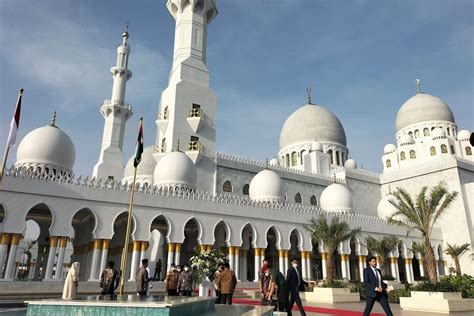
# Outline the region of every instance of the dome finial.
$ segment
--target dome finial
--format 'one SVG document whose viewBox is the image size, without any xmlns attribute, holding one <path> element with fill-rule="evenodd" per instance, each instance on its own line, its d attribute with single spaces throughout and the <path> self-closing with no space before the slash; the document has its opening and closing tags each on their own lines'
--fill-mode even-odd
<svg viewBox="0 0 474 316">
<path fill-rule="evenodd" d="M 56 115 L 56 111 L 54 111 L 52 115 L 51 123 L 49 125 L 53 127 L 56 127 L 55 123 L 57 114 Z"/>
<path fill-rule="evenodd" d="M 415 79 L 415 84 L 417 89 L 417 93 L 421 93 L 421 84 L 420 79 L 416 78 L 418 79 Z"/>
<path fill-rule="evenodd" d="M 175 151 L 180 152 L 180 141 L 178 138 L 177 143 L 177 150 Z"/>
<path fill-rule="evenodd" d="M 127 45 L 127 41 L 129 36 L 128 30 L 129 24 L 128 20 L 125 27 L 125 29 L 122 35 L 123 41 L 123 45 Z"/>
<path fill-rule="evenodd" d="M 307 96 L 307 104 L 312 104 L 311 97 L 311 90 L 312 92 L 311 86 L 309 86 L 306 88 Z"/>
</svg>

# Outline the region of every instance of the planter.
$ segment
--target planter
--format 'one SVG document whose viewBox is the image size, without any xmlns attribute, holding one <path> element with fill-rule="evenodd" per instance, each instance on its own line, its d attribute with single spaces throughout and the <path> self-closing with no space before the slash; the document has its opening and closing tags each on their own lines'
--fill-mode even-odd
<svg viewBox="0 0 474 316">
<path fill-rule="evenodd" d="M 415 291 L 411 291 L 411 297 L 400 297 L 400 306 L 402 310 L 421 311 L 435 313 L 445 313 L 465 311 L 474 311 L 474 299 L 463 299 L 460 292 L 435 292 Z"/>
<path fill-rule="evenodd" d="M 325 288 L 315 287 L 312 292 L 305 292 L 305 300 L 309 302 L 318 302 L 331 303 L 352 302 L 359 302 L 360 298 L 359 293 L 351 293 L 349 288 Z"/>
<path fill-rule="evenodd" d="M 199 296 L 202 297 L 214 297 L 215 295 L 214 282 L 204 281 L 199 285 Z"/>
</svg>

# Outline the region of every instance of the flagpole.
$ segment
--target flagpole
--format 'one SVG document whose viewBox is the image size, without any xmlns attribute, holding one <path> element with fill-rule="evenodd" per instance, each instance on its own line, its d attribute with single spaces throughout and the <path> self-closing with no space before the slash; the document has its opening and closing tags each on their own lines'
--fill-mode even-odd
<svg viewBox="0 0 474 316">
<path fill-rule="evenodd" d="M 3 178 L 4 170 L 6 166 L 7 161 L 10 147 L 10 137 L 9 137 L 6 144 L 2 162 L 2 165 L 0 171 L 0 185 L 1 183 Z M 20 101 L 23 94 L 24 89 L 20 89 L 20 91 L 18 95 L 17 102 L 15 108 L 15 113 L 16 113 L 18 105 Z"/>
<path fill-rule="evenodd" d="M 121 268 L 121 273 L 120 284 L 119 295 L 123 295 L 124 289 L 124 285 L 126 274 L 127 261 L 129 241 L 129 238 L 131 226 L 132 213 L 134 198 L 136 178 L 137 171 L 137 167 L 135 167 L 133 180 L 131 196 L 128 211 L 128 215 L 127 226 L 126 231 L 125 242 L 122 253 Z"/>
</svg>

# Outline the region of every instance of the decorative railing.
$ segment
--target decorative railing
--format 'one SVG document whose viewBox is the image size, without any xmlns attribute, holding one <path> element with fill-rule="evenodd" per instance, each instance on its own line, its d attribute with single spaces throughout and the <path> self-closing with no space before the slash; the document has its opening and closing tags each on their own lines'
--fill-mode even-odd
<svg viewBox="0 0 474 316">
<path fill-rule="evenodd" d="M 109 100 L 104 100 L 102 106 L 118 106 L 127 109 L 131 111 L 132 110 L 132 106 L 125 102 L 120 100 L 113 100 L 107 99 Z"/>
<path fill-rule="evenodd" d="M 452 156 L 451 155 L 446 157 L 426 162 L 420 162 L 413 165 L 409 167 L 390 170 L 385 169 L 382 174 L 382 177 L 386 177 L 401 176 L 409 174 L 412 174 L 417 171 L 424 170 L 438 166 L 444 164 L 451 163 L 460 162 L 474 166 L 474 162 L 467 160 L 463 158 Z"/>
</svg>

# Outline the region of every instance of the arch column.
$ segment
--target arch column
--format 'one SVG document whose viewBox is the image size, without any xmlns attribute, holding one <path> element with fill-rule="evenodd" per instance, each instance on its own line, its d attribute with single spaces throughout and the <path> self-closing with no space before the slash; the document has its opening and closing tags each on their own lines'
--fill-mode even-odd
<svg viewBox="0 0 474 316">
<path fill-rule="evenodd" d="M 420 256 L 420 258 L 418 260 L 419 266 L 420 276 L 423 277 L 425 276 L 424 265 L 424 258 Z"/>
<path fill-rule="evenodd" d="M 94 239 L 92 243 L 92 251 L 90 263 L 89 277 L 89 281 L 98 280 L 98 276 L 99 272 L 98 269 L 100 262 L 99 260 L 101 252 L 102 244 L 102 240 L 100 239 Z"/>
<path fill-rule="evenodd" d="M 47 260 L 46 270 L 44 278 L 44 280 L 52 280 L 52 276 L 54 265 L 54 261 L 56 254 L 56 249 L 58 245 L 59 237 L 55 236 L 50 236 L 49 243 L 50 241 L 49 247 L 48 262 Z"/>
<path fill-rule="evenodd" d="M 408 284 L 409 283 L 413 283 L 414 281 L 413 275 L 412 258 L 405 258 L 404 263 L 405 261 L 405 267 L 407 279 Z"/>
<path fill-rule="evenodd" d="M 283 273 L 285 276 L 286 277 L 287 272 L 289 268 L 289 250 L 284 250 L 284 269 Z"/>
<path fill-rule="evenodd" d="M 147 241 L 142 241 L 141 243 L 140 256 L 139 260 L 139 264 L 141 264 L 142 260 L 145 259 L 146 255 L 146 250 L 147 252 L 148 246 L 149 246 Z"/>
<path fill-rule="evenodd" d="M 306 255 L 306 251 L 300 251 L 301 261 L 300 259 L 301 263 L 302 279 L 305 280 L 308 278 L 307 273 L 307 264 Z"/>
<path fill-rule="evenodd" d="M 233 246 L 229 246 L 228 249 L 228 253 L 230 269 L 234 271 L 235 274 L 235 263 L 234 252 L 234 248 Z"/>
<path fill-rule="evenodd" d="M 284 253 L 285 255 L 285 250 L 281 249 L 278 250 L 279 262 L 279 269 L 284 275 L 285 273 L 285 265 L 284 261 L 285 259 Z"/>
<path fill-rule="evenodd" d="M 36 262 L 30 262 L 28 277 L 28 280 L 32 280 L 34 279 L 35 271 Z"/>
<path fill-rule="evenodd" d="M 361 282 L 364 282 L 364 272 L 363 274 L 366 264 L 366 260 L 367 256 L 363 255 L 359 255 L 358 257 L 359 261 L 359 271 Z"/>
<path fill-rule="evenodd" d="M 180 263 L 180 256 L 182 247 L 182 243 L 175 243 L 175 256 L 174 261 L 176 265 L 179 265 Z"/>
<path fill-rule="evenodd" d="M 240 269 L 240 247 L 235 246 L 234 249 L 234 272 L 239 282 L 240 280 L 241 282 L 240 274 L 241 276 Z"/>
<path fill-rule="evenodd" d="M 391 257 L 389 258 L 390 262 L 390 266 L 391 272 L 392 277 L 394 277 L 399 283 L 400 281 L 400 279 L 398 267 L 398 261 L 397 257 Z"/>
<path fill-rule="evenodd" d="M 344 278 L 348 280 L 351 280 L 350 270 L 349 261 L 349 254 L 340 254 L 341 262 L 341 266 L 342 278 Z"/>
<path fill-rule="evenodd" d="M 260 270 L 260 265 L 264 257 L 265 252 L 265 248 L 256 248 L 254 249 L 255 255 L 254 263 L 255 265 L 255 277 L 254 281 L 257 282 L 258 282 L 259 276 L 258 278 L 258 273 Z"/>
<path fill-rule="evenodd" d="M 68 237 L 59 237 L 58 246 L 58 256 L 56 266 L 56 272 L 54 276 L 55 281 L 56 280 L 62 280 L 63 278 L 64 257 L 68 239 Z"/>
<path fill-rule="evenodd" d="M 11 238 L 11 237 L 9 233 L 3 233 L 1 234 L 0 243 L 0 274 L 2 274 L 5 263 L 6 256 L 8 252 L 8 248 Z"/>
<path fill-rule="evenodd" d="M 173 262 L 174 258 L 175 244 L 173 243 L 168 243 L 168 251 L 167 262 L 167 266 L 166 273 L 170 272 L 171 266 L 171 264 L 175 262 Z"/>
<path fill-rule="evenodd" d="M 103 239 L 102 246 L 101 258 L 100 262 L 100 266 L 99 270 L 100 272 L 105 269 L 107 264 L 108 252 L 110 244 L 110 240 L 108 239 Z"/>
<path fill-rule="evenodd" d="M 307 264 L 306 262 L 307 271 L 307 275 L 309 280 L 312 280 L 312 263 L 311 256 L 312 258 L 312 253 L 311 251 L 307 251 L 306 258 Z"/>
<path fill-rule="evenodd" d="M 328 253 L 326 252 L 321 252 L 320 254 L 321 258 L 322 272 L 322 278 L 325 279 L 327 278 L 327 263 Z"/>
<path fill-rule="evenodd" d="M 129 281 L 135 281 L 136 277 L 136 272 L 139 268 L 137 267 L 141 249 L 141 241 L 133 241 L 132 248 L 132 252 L 130 266 L 130 272 Z"/>
</svg>

